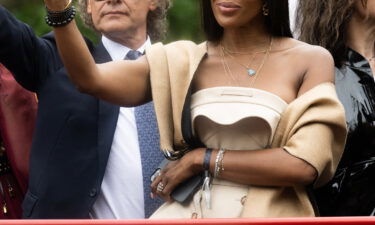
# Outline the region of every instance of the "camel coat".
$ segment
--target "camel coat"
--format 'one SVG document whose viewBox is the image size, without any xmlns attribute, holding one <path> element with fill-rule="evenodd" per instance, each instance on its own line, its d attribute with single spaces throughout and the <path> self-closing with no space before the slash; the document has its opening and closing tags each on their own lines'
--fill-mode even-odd
<svg viewBox="0 0 375 225">
<path fill-rule="evenodd" d="M 335 88 L 332 83 L 321 83 L 290 103 L 283 113 L 275 134 L 272 144 L 274 148 L 279 147 L 284 148 L 288 153 L 306 161 L 314 167 L 319 174 L 313 186 L 320 186 L 328 182 L 334 173 L 344 148 L 346 137 L 346 126 L 344 110 L 336 95 Z M 180 41 L 165 45 L 158 43 L 146 50 L 146 56 L 149 63 L 153 98 L 160 134 L 160 140 L 161 150 L 172 151 L 188 148 L 194 148 L 199 146 L 199 141 L 192 137 L 190 109 L 191 83 L 193 76 L 201 61 L 206 55 L 206 47 L 205 43 L 198 45 L 188 41 Z M 305 186 L 280 187 L 251 186 L 242 213 L 241 217 L 304 217 L 316 215 Z"/>
</svg>

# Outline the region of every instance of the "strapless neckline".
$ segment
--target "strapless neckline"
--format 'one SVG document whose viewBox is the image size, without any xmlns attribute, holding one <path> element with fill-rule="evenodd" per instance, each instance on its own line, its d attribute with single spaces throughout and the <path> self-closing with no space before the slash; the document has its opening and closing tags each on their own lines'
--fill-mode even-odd
<svg viewBox="0 0 375 225">
<path fill-rule="evenodd" d="M 215 122 L 224 125 L 232 124 L 247 116 L 253 116 L 256 111 L 250 111 L 242 110 L 243 104 L 247 105 L 250 104 L 261 106 L 274 111 L 278 114 L 281 114 L 288 105 L 282 98 L 273 93 L 258 89 L 242 87 L 221 86 L 219 87 L 214 87 L 200 90 L 192 95 L 191 110 L 195 111 L 192 118 L 194 121 L 194 116 L 201 113 L 209 115 L 212 117 Z M 232 112 L 229 116 L 220 111 L 216 111 L 214 105 L 218 106 L 223 104 L 229 104 L 227 108 L 221 109 L 226 111 L 229 110 Z"/>
<path fill-rule="evenodd" d="M 233 91 L 233 90 L 242 95 L 253 92 L 263 93 L 263 94 L 272 96 L 276 99 L 277 99 L 281 102 L 286 105 L 288 105 L 288 103 L 283 99 L 279 96 L 271 92 L 264 90 L 256 88 L 249 87 L 229 86 L 219 86 L 215 87 L 212 87 L 199 90 L 192 94 L 192 96 L 197 95 L 201 95 L 202 93 L 213 92 L 229 90 L 227 91 Z"/>
</svg>

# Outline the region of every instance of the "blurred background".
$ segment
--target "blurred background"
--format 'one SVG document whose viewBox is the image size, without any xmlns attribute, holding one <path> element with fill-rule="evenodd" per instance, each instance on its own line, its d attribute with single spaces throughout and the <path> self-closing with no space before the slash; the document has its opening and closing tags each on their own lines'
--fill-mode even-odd
<svg viewBox="0 0 375 225">
<path fill-rule="evenodd" d="M 169 31 L 165 41 L 163 42 L 167 43 L 171 41 L 185 39 L 197 42 L 201 42 L 203 39 L 202 31 L 200 29 L 199 0 L 173 0 L 173 6 L 169 12 L 168 18 L 169 26 Z M 44 5 L 42 0 L 0 0 L 0 4 L 13 13 L 17 18 L 33 27 L 36 34 L 41 35 L 50 32 L 51 28 L 46 25 L 44 21 L 45 12 Z M 92 40 L 96 42 L 98 38 L 95 33 L 81 25 L 81 21 L 78 21 L 81 31 Z"/>
<path fill-rule="evenodd" d="M 168 17 L 169 27 L 169 31 L 165 41 L 163 42 L 167 43 L 175 40 L 179 40 L 183 39 L 192 40 L 198 43 L 203 40 L 203 34 L 200 28 L 200 23 L 199 0 L 173 0 L 173 6 L 169 12 Z M 47 33 L 51 30 L 44 22 L 45 11 L 43 1 L 41 0 L 0 0 L 0 5 L 4 6 L 14 14 L 19 19 L 25 22 L 34 28 L 36 34 L 41 35 Z M 99 39 L 94 32 L 84 27 L 80 21 L 78 21 L 80 28 L 84 34 L 95 42 Z M 289 0 L 290 7 L 291 25 L 292 29 L 294 26 L 294 11 L 296 6 L 297 0 Z"/>
</svg>

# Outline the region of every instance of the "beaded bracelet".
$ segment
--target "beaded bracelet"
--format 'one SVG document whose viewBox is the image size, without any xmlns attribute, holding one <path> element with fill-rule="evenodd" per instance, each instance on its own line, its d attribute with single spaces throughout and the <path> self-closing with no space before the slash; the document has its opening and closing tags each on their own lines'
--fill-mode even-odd
<svg viewBox="0 0 375 225">
<path fill-rule="evenodd" d="M 45 18 L 47 25 L 54 27 L 59 27 L 64 26 L 70 23 L 74 18 L 76 14 L 76 9 L 70 2 L 66 8 L 64 10 L 60 11 L 53 11 L 46 8 L 47 12 L 47 14 Z"/>
<path fill-rule="evenodd" d="M 222 148 L 221 148 L 218 153 L 216 157 L 215 163 L 214 176 L 214 177 L 218 178 L 220 175 L 221 171 L 225 170 L 224 169 L 223 164 L 223 160 L 224 154 L 226 150 Z"/>
</svg>

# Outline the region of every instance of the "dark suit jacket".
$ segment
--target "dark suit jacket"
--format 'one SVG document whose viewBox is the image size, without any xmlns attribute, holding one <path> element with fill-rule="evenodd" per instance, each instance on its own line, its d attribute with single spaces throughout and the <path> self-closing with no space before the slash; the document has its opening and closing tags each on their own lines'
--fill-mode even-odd
<svg viewBox="0 0 375 225">
<path fill-rule="evenodd" d="M 20 195 L 21 200 L 27 191 L 29 166 L 29 157 L 32 140 L 32 137 L 35 125 L 37 110 L 37 103 L 35 94 L 24 89 L 15 81 L 13 75 L 0 63 L 0 133 L 7 157 L 16 180 L 21 192 Z"/>
<path fill-rule="evenodd" d="M 0 5 L 0 60 L 14 75 L 17 81 L 25 88 L 36 93 L 39 101 L 37 118 L 30 157 L 30 167 L 29 188 L 23 203 L 23 218 L 88 218 L 88 214 L 99 193 L 118 118 L 119 107 L 110 104 L 85 94 L 80 93 L 70 81 L 59 56 L 53 34 L 49 34 L 41 38 L 37 37 L 30 27 L 17 20 Z M 98 63 L 109 61 L 110 57 L 102 44 L 94 48 L 88 40 L 89 49 Z"/>
</svg>

